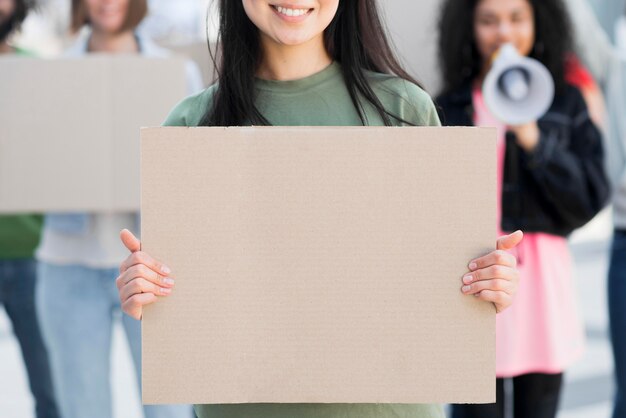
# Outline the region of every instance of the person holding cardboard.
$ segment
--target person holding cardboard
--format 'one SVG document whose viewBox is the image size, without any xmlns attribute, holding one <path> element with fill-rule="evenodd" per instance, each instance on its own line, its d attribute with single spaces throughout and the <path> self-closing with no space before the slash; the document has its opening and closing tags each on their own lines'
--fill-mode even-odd
<svg viewBox="0 0 626 418">
<path fill-rule="evenodd" d="M 521 277 L 519 293 L 514 307 L 497 318 L 496 370 L 498 378 L 497 404 L 487 405 L 454 405 L 454 418 L 478 418 L 503 417 L 509 401 L 504 398 L 504 378 L 512 378 L 515 418 L 548 418 L 556 416 L 563 371 L 583 354 L 584 334 L 577 310 L 567 235 L 593 218 L 607 202 L 609 189 L 603 166 L 604 154 L 600 132 L 594 124 L 579 89 L 567 81 L 581 78 L 567 73 L 566 59 L 570 50 L 570 27 L 561 0 L 450 0 L 444 3 L 440 24 L 440 55 L 444 78 L 444 92 L 436 101 L 442 108 L 445 124 L 467 126 L 496 126 L 498 131 L 499 220 L 501 231 L 523 229 L 527 236 L 516 249 Z M 489 107 L 482 90 L 483 83 L 492 67 L 493 55 L 505 44 L 512 44 L 521 56 L 535 58 L 548 69 L 556 87 L 553 101 L 545 115 L 522 125 L 508 126 L 494 116 L 495 110 Z"/>
<path fill-rule="evenodd" d="M 116 266 L 124 250 L 117 239 L 117 232 L 122 226 L 137 229 L 137 213 L 81 213 L 77 214 L 47 214 L 40 246 L 37 251 L 40 279 L 37 291 L 37 305 L 41 318 L 45 338 L 50 350 L 53 375 L 63 418 L 96 417 L 108 418 L 112 416 L 112 405 L 110 381 L 110 357 L 112 325 L 120 305 L 115 293 L 114 280 L 118 273 Z M 75 32 L 88 25 L 90 30 L 67 51 L 66 56 L 79 57 L 89 53 L 138 54 L 148 57 L 168 57 L 170 52 L 157 46 L 149 39 L 136 33 L 136 28 L 147 13 L 147 0 L 73 0 L 72 5 L 72 28 Z M 125 316 L 122 321 L 134 361 L 137 377 L 141 376 L 141 338 L 140 323 Z M 147 406 L 143 409 L 147 417 L 188 417 L 191 413 L 189 406 Z M 187 64 L 187 81 L 189 94 L 202 89 L 201 73 L 194 64 Z"/>
<path fill-rule="evenodd" d="M 399 65 L 390 47 L 374 0 L 303 0 L 286 3 L 263 0 L 220 0 L 220 34 L 219 81 L 205 91 L 184 100 L 173 110 L 165 122 L 165 126 L 237 126 L 242 125 L 333 126 L 440 126 L 439 120 L 431 99 Z M 197 417 L 277 418 L 284 417 L 339 417 L 346 418 L 391 417 L 440 418 L 444 416 L 440 405 L 380 404 L 232 404 L 228 405 L 195 405 Z M 122 243 L 133 253 L 122 262 L 117 283 L 123 311 L 134 318 L 141 319 L 143 307 L 173 293 L 175 273 L 164 264 L 142 251 L 139 240 L 127 229 L 121 232 Z M 497 250 L 469 263 L 469 271 L 459 284 L 459 291 L 494 304 L 500 313 L 510 305 L 517 288 L 516 259 L 506 251 L 514 248 L 523 238 L 519 231 L 498 240 Z"/>
<path fill-rule="evenodd" d="M 48 351 L 45 345 L 35 305 L 35 293 L 37 278 L 34 252 L 40 238 L 42 218 L 39 214 L 0 215 L 0 302 L 4 307 L 10 320 L 21 349 L 28 376 L 30 387 L 34 400 L 36 417 L 41 418 L 47 417 L 54 418 L 59 416 L 52 380 Z M 12 54 L 30 56 L 29 52 L 9 43 L 9 37 L 18 30 L 30 11 L 35 7 L 35 2 L 27 0 L 0 0 L 0 56 Z"/>
</svg>

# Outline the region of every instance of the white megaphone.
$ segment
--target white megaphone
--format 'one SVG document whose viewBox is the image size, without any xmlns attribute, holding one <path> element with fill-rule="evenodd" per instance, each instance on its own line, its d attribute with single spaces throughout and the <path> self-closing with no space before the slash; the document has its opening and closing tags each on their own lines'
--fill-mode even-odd
<svg viewBox="0 0 626 418">
<path fill-rule="evenodd" d="M 554 82 L 548 69 L 537 60 L 526 57 L 520 55 L 512 44 L 505 44 L 501 48 L 491 68 L 484 81 L 482 90 L 485 103 L 494 116 L 508 125 L 522 125 L 538 119 L 546 113 L 554 100 Z"/>
</svg>

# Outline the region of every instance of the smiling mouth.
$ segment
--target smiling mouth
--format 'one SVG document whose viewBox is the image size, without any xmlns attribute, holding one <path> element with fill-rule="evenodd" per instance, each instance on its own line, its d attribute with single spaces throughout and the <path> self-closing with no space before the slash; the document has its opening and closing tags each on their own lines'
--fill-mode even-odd
<svg viewBox="0 0 626 418">
<path fill-rule="evenodd" d="M 104 15 L 111 15 L 119 13 L 119 7 L 115 5 L 105 5 L 99 9 L 100 13 Z"/>
<path fill-rule="evenodd" d="M 296 17 L 303 16 L 310 13 L 315 9 L 311 8 L 291 8 L 275 5 L 270 6 L 278 13 L 284 16 L 289 17 Z"/>
</svg>

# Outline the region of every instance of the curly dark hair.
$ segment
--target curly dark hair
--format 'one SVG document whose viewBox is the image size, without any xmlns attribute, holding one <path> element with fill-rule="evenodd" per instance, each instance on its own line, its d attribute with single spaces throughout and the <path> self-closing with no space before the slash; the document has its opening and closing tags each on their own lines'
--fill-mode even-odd
<svg viewBox="0 0 626 418">
<path fill-rule="evenodd" d="M 15 31 L 19 30 L 23 22 L 26 18 L 29 12 L 37 6 L 36 0 L 15 0 L 15 9 L 12 15 L 5 21 L 0 21 L 0 42 L 4 41 L 5 39 Z"/>
<path fill-rule="evenodd" d="M 475 9 L 481 0 L 445 0 L 442 8 L 438 27 L 439 33 L 439 61 L 443 76 L 443 84 L 442 93 L 448 93 L 475 79 L 482 70 L 482 59 L 476 47 L 474 36 L 474 19 Z M 532 6 L 534 10 L 535 30 L 535 42 L 529 56 L 539 61 L 548 68 L 555 82 L 556 88 L 560 89 L 565 86 L 564 61 L 566 56 L 572 49 L 571 25 L 564 5 L 561 0 L 527 0 Z"/>
</svg>

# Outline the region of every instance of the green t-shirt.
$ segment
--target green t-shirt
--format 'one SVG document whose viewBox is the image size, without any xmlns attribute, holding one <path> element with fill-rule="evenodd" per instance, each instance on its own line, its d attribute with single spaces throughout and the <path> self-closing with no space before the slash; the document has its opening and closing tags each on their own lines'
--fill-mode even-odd
<svg viewBox="0 0 626 418">
<path fill-rule="evenodd" d="M 34 215 L 2 215 L 0 218 L 0 259 L 11 259 L 32 258 L 35 250 L 39 242 L 41 229 L 43 220 L 42 216 Z M 34 56 L 30 52 L 16 47 L 15 54 L 25 56 Z"/>
<path fill-rule="evenodd" d="M 2 215 L 0 218 L 0 260 L 13 259 L 32 258 L 35 250 L 39 242 L 42 225 L 42 216 L 36 215 Z"/>
<path fill-rule="evenodd" d="M 273 126 L 361 126 L 362 123 L 352 102 L 342 77 L 340 64 L 334 63 L 322 71 L 303 79 L 292 81 L 270 81 L 257 79 L 255 104 L 261 113 Z M 444 414 L 441 405 L 413 404 L 234 404 L 230 405 L 196 405 L 195 410 L 198 418 L 443 418 Z M 373 90 L 387 111 L 417 126 L 439 126 L 440 122 L 431 98 L 418 86 L 393 76 L 368 72 L 368 79 Z M 171 111 L 164 126 L 198 126 L 207 110 L 211 105 L 216 88 L 214 84 L 203 92 L 185 99 Z M 366 105 L 365 110 L 369 126 L 384 126 L 383 120 L 372 105 Z M 392 118 L 393 123 L 400 124 Z"/>
<path fill-rule="evenodd" d="M 361 121 L 351 99 L 342 77 L 340 64 L 335 63 L 318 73 L 303 79 L 291 81 L 272 81 L 257 79 L 255 84 L 257 96 L 255 103 L 260 112 L 273 126 L 362 126 Z M 382 104 L 388 112 L 418 126 L 440 126 L 440 122 L 432 100 L 421 88 L 411 83 L 393 76 L 369 72 L 367 75 L 371 86 Z M 164 126 L 198 126 L 211 103 L 217 87 L 215 84 L 202 92 L 187 98 L 175 107 L 165 121 Z M 365 103 L 365 112 L 370 126 L 384 126 L 383 120 L 373 106 Z M 393 123 L 400 125 L 395 119 L 391 118 Z"/>
<path fill-rule="evenodd" d="M 15 51 L 15 55 L 16 54 L 20 56 L 31 57 L 36 57 L 36 54 L 32 51 L 18 47 L 14 47 Z"/>
</svg>

